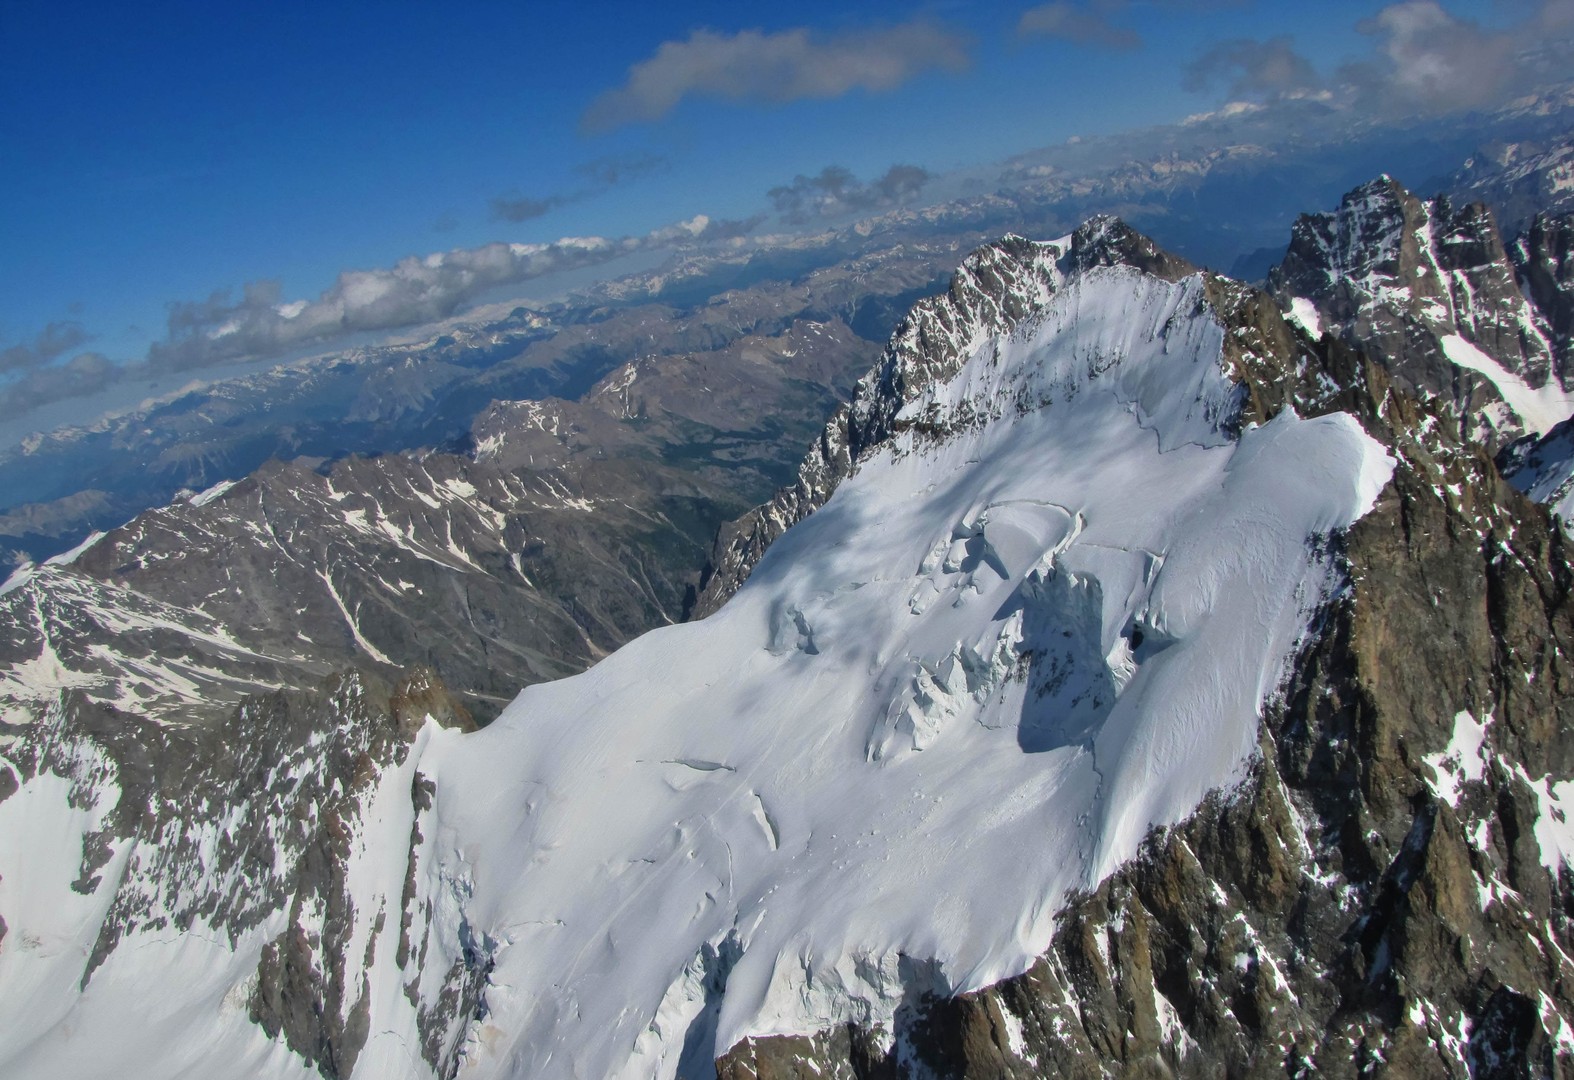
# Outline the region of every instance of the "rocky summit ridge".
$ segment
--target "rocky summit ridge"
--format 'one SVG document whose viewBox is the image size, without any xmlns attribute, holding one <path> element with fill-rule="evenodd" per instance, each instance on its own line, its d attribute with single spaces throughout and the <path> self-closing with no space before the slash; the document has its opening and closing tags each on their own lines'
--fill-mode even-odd
<svg viewBox="0 0 1574 1080">
<path fill-rule="evenodd" d="M 1456 208 L 1444 197 L 1422 202 L 1387 176 L 1350 192 L 1333 213 L 1305 215 L 1296 223 L 1285 259 L 1270 275 L 1268 290 L 1316 331 L 1325 330 L 1373 354 L 1409 390 L 1449 396 L 1461 421 L 1476 424 L 1475 439 L 1493 446 L 1528 431 L 1542 435 L 1570 412 L 1568 342 L 1554 328 L 1567 321 L 1574 299 L 1565 286 L 1552 285 L 1546 272 L 1547 229 L 1534 229 L 1509 249 L 1498 231 L 1491 212 L 1480 202 Z M 1520 282 L 1533 276 L 1542 286 L 1522 290 Z"/>
<path fill-rule="evenodd" d="M 719 536 L 695 610 L 713 617 L 644 636 L 579 677 L 535 686 L 478 733 L 462 700 L 428 671 L 332 675 L 322 656 L 239 674 L 318 687 L 234 698 L 198 722 L 160 722 L 156 702 L 71 688 L 9 723 L 0 746 L 0 1061 L 8 1075 L 523 1076 L 995 1076 L 1564 1075 L 1574 1067 L 1569 876 L 1571 574 L 1565 539 L 1541 501 L 1568 436 L 1531 415 L 1566 386 L 1567 220 L 1549 217 L 1506 245 L 1487 211 L 1421 202 L 1384 178 L 1300 224 L 1268 294 L 1192 267 L 1110 218 L 1053 242 L 1007 238 L 968 257 L 945 294 L 916 306 L 781 494 Z M 366 529 L 404 538 L 415 586 L 475 590 L 464 561 L 513 564 L 524 539 L 486 487 L 511 483 L 504 462 L 399 459 L 397 480 L 439 505 L 404 519 L 362 508 Z M 240 592 L 210 595 L 200 634 L 97 596 L 80 600 L 120 649 L 85 636 L 75 649 L 128 682 L 152 658 L 206 690 L 235 674 L 204 658 L 262 654 L 234 629 Z M 258 483 L 169 510 L 213 521 L 210 560 L 267 531 L 327 584 L 303 635 L 334 622 L 353 648 L 378 625 L 356 619 L 382 586 L 332 574 L 334 538 L 276 531 L 287 496 Z M 86 572 L 156 552 L 157 515 L 76 555 Z M 355 512 L 360 485 L 341 473 L 303 475 L 288 497 Z M 44 617 L 51 568 L 2 598 Z M 500 528 L 432 532 L 492 508 Z M 10 667 L 50 676 L 28 639 Z M 562 490 L 520 491 L 534 515 Z"/>
</svg>

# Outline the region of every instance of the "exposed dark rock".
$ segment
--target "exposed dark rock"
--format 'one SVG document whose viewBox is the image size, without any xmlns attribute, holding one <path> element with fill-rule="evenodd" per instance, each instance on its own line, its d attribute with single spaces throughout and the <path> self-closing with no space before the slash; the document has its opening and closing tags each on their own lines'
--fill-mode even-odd
<svg viewBox="0 0 1574 1080">
<path fill-rule="evenodd" d="M 1542 322 L 1555 354 L 1566 358 L 1574 355 L 1574 214 L 1553 215 L 1542 213 L 1534 218 L 1527 231 L 1512 244 L 1509 251 L 1526 294 Z"/>
<path fill-rule="evenodd" d="M 1515 270 L 1491 212 L 1480 202 L 1456 208 L 1443 196 L 1424 203 L 1387 176 L 1351 191 L 1334 212 L 1302 215 L 1295 224 L 1286 258 L 1269 274 L 1268 289 L 1287 310 L 1297 299 L 1314 309 L 1321 330 L 1363 350 L 1390 370 L 1399 386 L 1411 392 L 1446 398 L 1454 407 L 1443 417 L 1493 448 L 1525 431 L 1525 418 L 1485 416 L 1483 408 L 1502 399 L 1489 378 L 1457 366 L 1446 353 L 1441 340 L 1455 334 L 1479 348 L 1532 387 L 1563 387 L 1574 359 L 1565 348 L 1552 347 L 1537 325 L 1547 320 L 1542 293 L 1521 294 Z"/>
</svg>

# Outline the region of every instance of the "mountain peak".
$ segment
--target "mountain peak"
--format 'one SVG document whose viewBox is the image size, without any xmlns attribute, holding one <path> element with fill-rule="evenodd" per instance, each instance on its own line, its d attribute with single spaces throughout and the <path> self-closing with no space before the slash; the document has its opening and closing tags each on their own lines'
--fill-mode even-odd
<svg viewBox="0 0 1574 1080">
<path fill-rule="evenodd" d="M 1556 344 L 1550 320 L 1559 301 L 1528 300 L 1517 283 L 1520 273 L 1489 208 L 1478 202 L 1456 207 L 1444 196 L 1422 201 L 1386 175 L 1347 192 L 1335 211 L 1302 215 L 1295 223 L 1285 259 L 1269 275 L 1268 288 L 1281 305 L 1317 332 L 1327 332 L 1372 354 L 1406 388 L 1450 399 L 1461 423 L 1473 425 L 1477 437 L 1494 448 L 1526 431 L 1544 431 L 1564 415 L 1571 400 L 1564 390 L 1574 358 Z"/>
<path fill-rule="evenodd" d="M 1084 271 L 1097 266 L 1126 265 L 1166 280 L 1174 281 L 1197 271 L 1197 267 L 1188 261 L 1163 250 L 1149 238 L 1131 227 L 1119 218 L 1109 215 L 1100 215 L 1088 220 L 1070 236 L 1070 269 Z"/>
</svg>

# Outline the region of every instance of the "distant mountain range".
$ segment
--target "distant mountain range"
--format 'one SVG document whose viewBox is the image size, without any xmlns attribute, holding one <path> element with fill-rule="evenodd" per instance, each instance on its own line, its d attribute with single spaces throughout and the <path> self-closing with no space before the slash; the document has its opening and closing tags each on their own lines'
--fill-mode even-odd
<svg viewBox="0 0 1574 1080">
<path fill-rule="evenodd" d="M 1193 262 L 1255 282 L 1280 261 L 1294 216 L 1387 168 L 1426 194 L 1444 191 L 1462 206 L 1478 198 L 1497 208 L 1504 237 L 1511 241 L 1527 228 L 1532 207 L 1559 211 L 1567 194 L 1568 118 L 1574 91 L 1557 90 L 1489 114 L 1356 129 L 1316 102 L 1288 103 L 1275 110 L 1195 118 L 1182 125 L 1053 147 L 956 183 L 969 189 L 930 207 L 906 207 L 818 233 L 757 237 L 749 245 L 685 254 L 666 265 L 589 287 L 567 301 L 479 319 L 459 316 L 402 345 L 363 346 L 279 365 L 245 376 L 173 387 L 163 397 L 87 425 L 38 433 L 0 452 L 0 560 L 14 563 L 51 557 L 178 495 L 245 476 L 271 459 L 330 462 L 344 456 L 439 450 L 464 452 L 474 418 L 494 402 L 579 397 L 615 368 L 643 357 L 695 355 L 756 335 L 777 336 L 797 322 L 842 323 L 867 345 L 838 375 L 840 391 L 867 365 L 910 304 L 939 287 L 963 253 L 1004 233 L 1059 236 L 1094 214 L 1113 213 Z M 812 431 L 842 398 L 834 386 L 790 419 Z"/>
</svg>

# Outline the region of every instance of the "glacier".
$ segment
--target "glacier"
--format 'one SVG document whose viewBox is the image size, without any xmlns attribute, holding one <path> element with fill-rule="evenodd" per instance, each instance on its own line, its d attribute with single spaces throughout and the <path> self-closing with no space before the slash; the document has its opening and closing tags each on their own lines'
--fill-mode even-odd
<svg viewBox="0 0 1574 1080">
<path fill-rule="evenodd" d="M 1241 424 L 1242 393 L 1224 362 L 1225 335 L 1199 274 L 1171 283 L 1119 264 L 1078 272 L 1014 331 L 975 343 L 959 373 L 904 405 L 890 440 L 861 461 L 826 504 L 775 542 L 740 592 L 710 619 L 651 631 L 577 677 L 530 687 L 486 730 L 464 735 L 427 723 L 402 762 L 379 780 L 351 836 L 346 885 L 356 901 L 346 947 L 366 956 L 366 1038 L 352 1075 L 427 1077 L 422 1016 L 438 1012 L 455 964 L 478 958 L 485 977 L 477 1010 L 440 1035 L 459 1042 L 462 1077 L 674 1077 L 749 1036 L 812 1032 L 850 1021 L 894 1032 L 902 1005 L 925 993 L 957 994 L 1022 972 L 1049 944 L 1058 910 L 1134 856 L 1150 829 L 1184 820 L 1208 793 L 1243 779 L 1257 747 L 1258 721 L 1341 579 L 1333 538 L 1374 506 L 1395 462 L 1346 414 Z M 0 949 L 0 1013 L 17 1021 L 0 1039 L 0 1072 L 20 1077 L 81 1073 L 87 1056 L 127 1077 L 205 1073 L 310 1076 L 303 1064 L 249 1021 L 243 1005 L 263 942 L 283 928 L 282 915 L 235 942 L 192 929 L 138 932 L 113 951 L 83 988 L 50 972 L 36 950 Z M 94 896 L 69 913 L 12 903 L 30 880 L 71 874 L 55 847 L 92 830 L 95 807 L 73 807 L 45 776 L 0 803 L 0 904 L 21 942 L 35 916 L 60 952 L 82 949 Z M 388 940 L 403 915 L 420 960 L 399 961 Z"/>
</svg>

